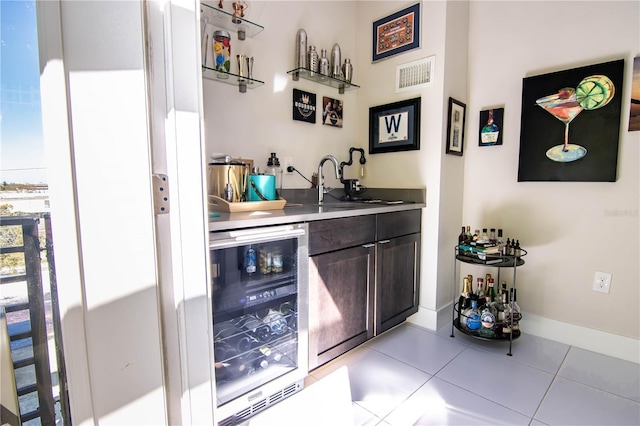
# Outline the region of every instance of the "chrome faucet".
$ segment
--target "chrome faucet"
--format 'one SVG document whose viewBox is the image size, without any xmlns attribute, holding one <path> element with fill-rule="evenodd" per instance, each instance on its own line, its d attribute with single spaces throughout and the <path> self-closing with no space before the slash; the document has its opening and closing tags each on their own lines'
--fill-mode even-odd
<svg viewBox="0 0 640 426">
<path fill-rule="evenodd" d="M 341 173 L 339 163 L 335 157 L 331 155 L 325 155 L 321 160 L 319 164 L 318 171 L 318 202 L 321 203 L 323 202 L 324 194 L 324 188 L 323 167 L 324 163 L 328 160 L 334 164 L 335 168 L 335 174 L 337 179 L 341 179 Z"/>
</svg>

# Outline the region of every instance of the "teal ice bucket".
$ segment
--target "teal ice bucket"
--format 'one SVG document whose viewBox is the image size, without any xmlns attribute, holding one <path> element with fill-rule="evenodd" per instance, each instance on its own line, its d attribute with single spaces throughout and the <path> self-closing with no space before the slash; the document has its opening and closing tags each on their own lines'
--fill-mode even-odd
<svg viewBox="0 0 640 426">
<path fill-rule="evenodd" d="M 247 190 L 247 197 L 248 201 L 271 201 L 277 199 L 276 190 L 276 183 L 274 175 L 261 175 L 251 174 L 249 177 L 249 184 Z"/>
</svg>

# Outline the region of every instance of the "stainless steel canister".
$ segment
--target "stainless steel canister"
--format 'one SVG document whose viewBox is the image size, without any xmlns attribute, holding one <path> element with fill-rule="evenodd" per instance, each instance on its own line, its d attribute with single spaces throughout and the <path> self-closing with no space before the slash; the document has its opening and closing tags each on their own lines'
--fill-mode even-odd
<svg viewBox="0 0 640 426">
<path fill-rule="evenodd" d="M 307 68 L 307 35 L 305 29 L 299 29 L 297 33 L 296 42 L 296 67 L 301 68 Z"/>
<path fill-rule="evenodd" d="M 243 162 L 238 161 L 218 162 L 215 161 L 208 164 L 208 194 L 219 197 L 231 202 L 239 202 L 244 201 L 249 170 L 248 165 Z"/>
</svg>

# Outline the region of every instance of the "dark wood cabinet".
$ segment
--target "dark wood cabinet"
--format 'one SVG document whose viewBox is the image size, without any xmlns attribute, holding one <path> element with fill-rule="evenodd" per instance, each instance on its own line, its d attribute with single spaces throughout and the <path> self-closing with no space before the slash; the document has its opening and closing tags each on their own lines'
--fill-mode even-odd
<svg viewBox="0 0 640 426">
<path fill-rule="evenodd" d="M 310 222 L 309 229 L 310 274 L 309 278 L 310 292 L 309 369 L 315 368 L 359 345 L 374 335 L 374 319 L 373 315 L 374 291 L 373 286 L 375 246 L 375 215 L 357 217 Z"/>
<path fill-rule="evenodd" d="M 418 310 L 419 284 L 421 209 L 414 210 L 311 222 L 309 226 L 310 278 L 310 351 L 309 368 L 313 369 L 350 350 L 376 335 L 402 322 Z"/>
<path fill-rule="evenodd" d="M 408 211 L 381 214 L 377 216 L 376 260 L 376 322 L 375 335 L 381 333 L 404 321 L 409 316 L 417 312 L 419 303 L 420 250 L 421 210 L 410 210 Z"/>
</svg>

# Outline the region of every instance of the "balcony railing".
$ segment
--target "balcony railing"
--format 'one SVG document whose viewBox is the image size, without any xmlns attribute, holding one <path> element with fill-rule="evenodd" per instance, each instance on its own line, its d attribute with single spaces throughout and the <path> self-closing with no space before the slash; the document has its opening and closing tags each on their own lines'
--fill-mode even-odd
<svg viewBox="0 0 640 426">
<path fill-rule="evenodd" d="M 18 381 L 21 385 L 16 389 L 19 402 L 21 423 L 39 419 L 41 425 L 70 424 L 70 418 L 61 332 L 53 246 L 50 215 L 46 213 L 21 216 L 0 216 L 0 231 L 6 232 L 12 227 L 20 232 L 12 245 L 3 240 L 0 249 L 0 254 L 22 253 L 24 257 L 24 273 L 0 274 L 0 285 L 20 284 L 26 285 L 27 299 L 4 305 L 7 315 L 8 333 L 12 348 L 13 367 L 17 377 L 27 377 Z M 58 397 L 54 397 L 47 323 L 47 312 L 50 319 L 50 331 L 53 336 L 55 351 L 54 365 L 57 364 Z M 43 288 L 43 272 L 41 254 L 45 252 L 49 274 L 49 289 Z M 28 346 L 29 339 L 32 351 L 25 356 L 16 356 L 13 347 Z M 43 220 L 45 248 L 41 248 L 39 232 L 39 225 Z M 33 369 L 35 380 L 28 374 L 20 374 L 21 370 Z M 45 300 L 45 290 L 51 295 L 50 300 Z M 17 245 L 21 240 L 23 245 Z"/>
</svg>

